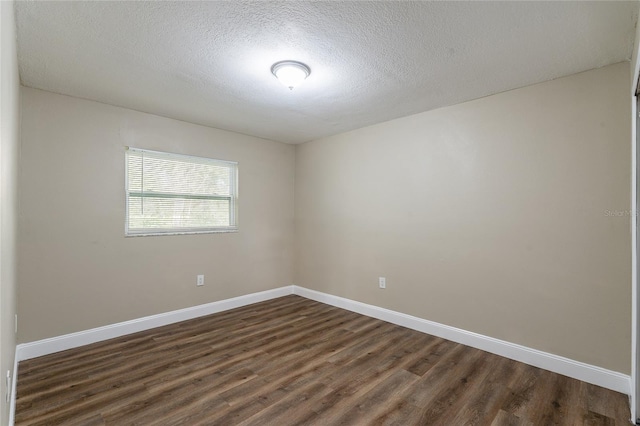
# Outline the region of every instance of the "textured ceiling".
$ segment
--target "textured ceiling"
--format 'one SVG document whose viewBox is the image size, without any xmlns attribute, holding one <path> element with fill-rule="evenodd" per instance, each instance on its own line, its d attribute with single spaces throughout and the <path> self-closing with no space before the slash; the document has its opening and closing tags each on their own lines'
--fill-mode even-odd
<svg viewBox="0 0 640 426">
<path fill-rule="evenodd" d="M 296 144 L 387 120 L 512 89 L 630 59 L 639 3 L 635 2 L 260 2 L 16 2 L 20 75 L 24 85 L 275 140 Z M 313 74 L 293 92 L 286 89 L 269 73 L 272 63 L 287 59 L 302 61 L 309 65 Z"/>
</svg>

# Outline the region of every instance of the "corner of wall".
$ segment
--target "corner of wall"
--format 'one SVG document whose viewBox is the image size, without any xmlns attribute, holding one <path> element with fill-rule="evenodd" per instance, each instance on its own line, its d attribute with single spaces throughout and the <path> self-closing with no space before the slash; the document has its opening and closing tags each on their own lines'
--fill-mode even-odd
<svg viewBox="0 0 640 426">
<path fill-rule="evenodd" d="M 0 1 L 0 146 L 0 228 L 0 325 L 0 374 L 2 378 L 2 389 L 0 393 L 0 423 L 5 424 L 12 424 L 10 413 L 14 408 L 7 402 L 14 401 L 13 391 L 17 371 L 15 362 L 16 336 L 14 328 L 14 317 L 16 310 L 16 244 L 17 192 L 17 168 L 20 127 L 20 86 L 18 69 L 14 1 Z M 5 376 L 8 371 L 12 377 L 5 386 Z"/>
</svg>

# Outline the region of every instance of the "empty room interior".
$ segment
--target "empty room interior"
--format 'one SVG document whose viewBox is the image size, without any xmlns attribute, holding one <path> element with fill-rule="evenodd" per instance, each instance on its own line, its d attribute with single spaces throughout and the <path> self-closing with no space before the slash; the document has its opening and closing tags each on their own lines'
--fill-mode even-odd
<svg viewBox="0 0 640 426">
<path fill-rule="evenodd" d="M 495 2 L 289 1 L 163 2 L 149 1 L 1 1 L 0 14 L 0 425 L 639 425 L 637 247 L 637 96 L 639 69 L 638 1 Z"/>
</svg>

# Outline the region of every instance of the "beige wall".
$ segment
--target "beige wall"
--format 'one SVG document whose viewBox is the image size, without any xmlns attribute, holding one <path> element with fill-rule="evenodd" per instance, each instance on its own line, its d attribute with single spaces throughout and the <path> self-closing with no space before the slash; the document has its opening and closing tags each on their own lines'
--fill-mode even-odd
<svg viewBox="0 0 640 426">
<path fill-rule="evenodd" d="M 296 284 L 465 329 L 628 374 L 630 370 L 631 265 L 630 242 L 630 158 L 629 63 L 620 64 L 396 120 L 301 145 L 296 148 Z M 377 276 L 387 277 L 387 290 L 378 289 Z"/>
<path fill-rule="evenodd" d="M 17 164 L 19 141 L 19 82 L 16 51 L 14 4 L 10 2 L 0 2 L 0 129 L 0 324 L 0 370 L 2 381 L 0 395 L 0 424 L 8 424 L 9 405 L 5 403 L 6 392 L 4 378 L 7 371 L 12 370 L 16 343 L 14 328 L 14 317 L 16 306 L 16 253 L 17 187 Z"/>
<path fill-rule="evenodd" d="M 288 145 L 28 88 L 22 88 L 22 140 L 20 166 L 20 182 L 18 336 L 19 342 L 27 342 L 287 285 L 293 283 L 293 210 L 294 146 Z M 239 233 L 142 237 L 124 237 L 124 146 L 131 146 L 235 161 L 239 161 Z M 205 274 L 205 287 L 196 287 L 196 274 Z"/>
</svg>

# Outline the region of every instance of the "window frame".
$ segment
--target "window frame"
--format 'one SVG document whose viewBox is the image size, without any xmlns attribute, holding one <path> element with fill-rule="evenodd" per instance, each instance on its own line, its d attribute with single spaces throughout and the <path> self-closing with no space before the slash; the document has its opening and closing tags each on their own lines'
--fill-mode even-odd
<svg viewBox="0 0 640 426">
<path fill-rule="evenodd" d="M 125 237 L 155 236 L 178 235 L 211 234 L 220 233 L 233 233 L 238 232 L 238 182 L 239 166 L 238 162 L 191 155 L 181 154 L 164 151 L 159 151 L 125 146 L 125 168 L 124 172 L 125 176 Z M 232 171 L 231 176 L 232 181 L 230 185 L 231 193 L 230 197 L 222 196 L 208 196 L 192 195 L 183 198 L 192 199 L 198 198 L 213 199 L 229 199 L 230 217 L 231 226 L 217 227 L 166 228 L 129 228 L 130 217 L 129 216 L 129 205 L 130 193 L 135 191 L 129 191 L 129 175 L 128 164 L 129 152 L 133 151 L 138 152 L 155 154 L 189 162 L 196 162 L 210 164 L 215 164 L 230 167 Z M 179 194 L 166 194 L 162 195 L 177 195 Z M 141 198 L 145 198 L 143 194 Z"/>
</svg>

